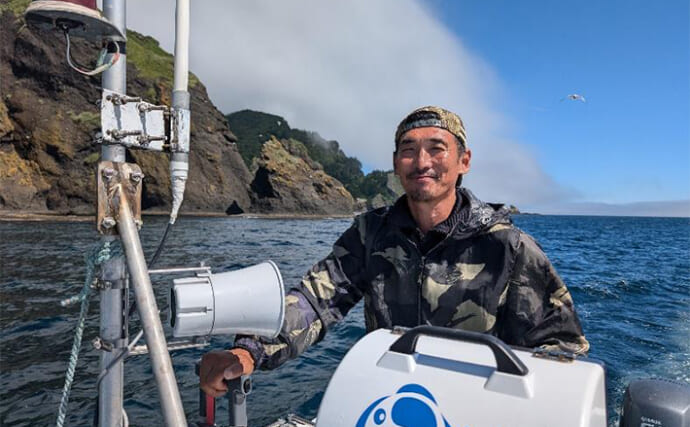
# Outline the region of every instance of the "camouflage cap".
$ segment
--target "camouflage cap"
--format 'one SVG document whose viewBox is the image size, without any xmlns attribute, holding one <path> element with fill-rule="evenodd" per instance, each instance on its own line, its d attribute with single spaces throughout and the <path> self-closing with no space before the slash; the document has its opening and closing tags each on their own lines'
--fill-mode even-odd
<svg viewBox="0 0 690 427">
<path fill-rule="evenodd" d="M 396 148 L 399 141 L 400 137 L 406 132 L 412 129 L 423 127 L 438 127 L 446 130 L 458 138 L 465 149 L 467 148 L 465 128 L 461 118 L 456 114 L 443 108 L 435 106 L 427 106 L 416 109 L 406 116 L 400 123 L 397 128 L 395 135 L 395 140 Z"/>
</svg>

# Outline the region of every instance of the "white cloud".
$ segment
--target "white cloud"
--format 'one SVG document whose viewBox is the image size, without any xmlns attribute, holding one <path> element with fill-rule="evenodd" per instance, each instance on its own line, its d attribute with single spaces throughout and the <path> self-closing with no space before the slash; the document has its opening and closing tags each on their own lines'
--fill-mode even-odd
<svg viewBox="0 0 690 427">
<path fill-rule="evenodd" d="M 500 84 L 489 66 L 463 46 L 462 42 L 419 2 L 411 0 L 394 0 L 325 2 L 316 0 L 288 1 L 204 1 L 192 1 L 190 67 L 206 86 L 214 103 L 225 113 L 247 108 L 283 115 L 292 126 L 317 131 L 325 138 L 338 140 L 347 154 L 358 158 L 369 168 L 390 169 L 394 129 L 399 120 L 415 107 L 428 104 L 442 105 L 459 113 L 465 121 L 473 154 L 473 169 L 465 182 L 482 198 L 521 205 L 530 205 L 565 199 L 572 196 L 545 173 L 529 150 L 509 138 L 511 120 L 499 113 L 497 106 L 502 96 Z M 128 2 L 128 27 L 158 39 L 166 50 L 172 51 L 174 40 L 174 0 Z"/>
</svg>

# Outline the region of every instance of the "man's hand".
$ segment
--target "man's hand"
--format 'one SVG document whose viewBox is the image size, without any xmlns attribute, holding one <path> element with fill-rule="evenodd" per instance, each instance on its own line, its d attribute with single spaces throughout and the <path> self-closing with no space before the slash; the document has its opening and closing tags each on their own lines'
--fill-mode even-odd
<svg viewBox="0 0 690 427">
<path fill-rule="evenodd" d="M 254 362 L 252 357 L 248 351 L 239 348 L 235 348 L 230 350 L 214 351 L 208 352 L 202 357 L 200 369 L 200 387 L 206 394 L 215 398 L 224 395 L 228 390 L 225 380 L 233 379 L 244 375 L 248 375 L 252 373 L 254 369 Z"/>
</svg>

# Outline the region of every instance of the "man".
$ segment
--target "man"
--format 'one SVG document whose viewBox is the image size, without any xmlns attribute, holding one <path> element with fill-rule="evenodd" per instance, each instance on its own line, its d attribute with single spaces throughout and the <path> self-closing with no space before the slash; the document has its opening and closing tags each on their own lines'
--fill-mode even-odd
<svg viewBox="0 0 690 427">
<path fill-rule="evenodd" d="M 334 244 L 332 252 L 305 275 L 300 285 L 287 293 L 285 319 L 280 336 L 275 341 L 243 336 L 237 338 L 233 350 L 208 352 L 203 358 L 200 375 L 201 387 L 207 394 L 217 397 L 228 391 L 222 380 L 248 374 L 257 368 L 271 369 L 300 354 L 308 347 L 323 338 L 327 328 L 340 319 L 364 296 L 366 330 L 427 324 L 492 334 L 513 346 L 554 348 L 580 354 L 587 352 L 589 345 L 583 334 L 568 290 L 537 243 L 528 235 L 512 225 L 507 210 L 499 205 L 486 204 L 460 185 L 464 174 L 470 170 L 471 151 L 467 147 L 463 123 L 456 114 L 438 107 L 422 107 L 409 114 L 399 125 L 395 136 L 394 169 L 406 193 L 392 207 L 374 210 L 357 217 L 352 225 Z"/>
</svg>

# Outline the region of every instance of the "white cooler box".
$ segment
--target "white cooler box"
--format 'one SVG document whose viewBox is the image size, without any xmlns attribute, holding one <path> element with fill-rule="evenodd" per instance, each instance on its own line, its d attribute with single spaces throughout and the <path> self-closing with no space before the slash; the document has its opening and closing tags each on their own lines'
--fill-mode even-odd
<svg viewBox="0 0 690 427">
<path fill-rule="evenodd" d="M 375 427 L 394 426 L 417 427 L 577 426 L 606 427 L 605 367 L 596 361 L 545 352 L 539 353 L 513 349 L 494 336 L 429 326 L 422 326 L 413 329 L 377 330 L 365 336 L 349 351 L 335 372 L 326 390 L 317 417 L 317 427 Z"/>
</svg>

